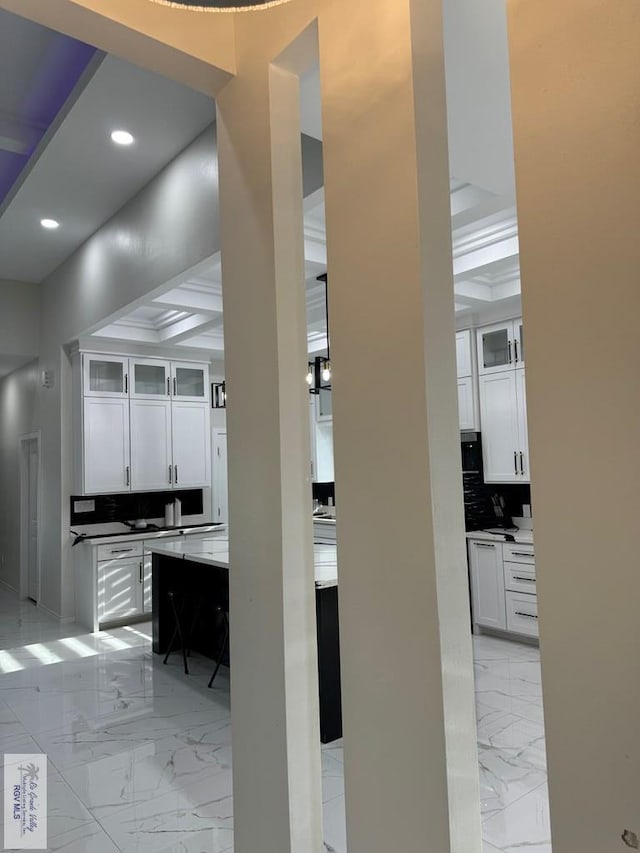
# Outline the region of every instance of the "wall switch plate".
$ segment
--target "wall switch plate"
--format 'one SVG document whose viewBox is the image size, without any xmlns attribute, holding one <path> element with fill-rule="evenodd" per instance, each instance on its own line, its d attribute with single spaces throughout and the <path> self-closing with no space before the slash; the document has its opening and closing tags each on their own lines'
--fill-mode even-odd
<svg viewBox="0 0 640 853">
<path fill-rule="evenodd" d="M 522 507 L 522 513 L 524 518 L 531 518 L 531 506 L 528 504 L 523 504 Z"/>
<path fill-rule="evenodd" d="M 78 500 L 74 502 L 74 513 L 87 513 L 95 511 L 95 500 Z"/>
</svg>

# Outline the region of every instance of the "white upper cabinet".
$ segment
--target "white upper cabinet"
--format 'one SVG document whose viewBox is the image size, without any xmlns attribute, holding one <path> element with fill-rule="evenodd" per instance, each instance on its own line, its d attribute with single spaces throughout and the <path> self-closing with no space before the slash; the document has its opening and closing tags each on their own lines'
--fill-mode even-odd
<svg viewBox="0 0 640 853">
<path fill-rule="evenodd" d="M 529 476 L 524 371 L 504 371 L 479 377 L 481 428 L 483 453 L 484 481 L 489 483 L 528 482 Z"/>
<path fill-rule="evenodd" d="M 171 385 L 172 399 L 180 401 L 206 403 L 210 403 L 209 372 L 208 365 L 199 363 L 171 362 Z"/>
<path fill-rule="evenodd" d="M 157 400 L 162 399 L 169 399 L 171 395 L 171 367 L 170 362 L 156 359 L 130 359 L 130 393 L 132 398 Z"/>
<path fill-rule="evenodd" d="M 521 318 L 483 327 L 477 331 L 477 339 L 478 372 L 480 376 L 493 373 L 524 367 L 524 342 Z"/>
<path fill-rule="evenodd" d="M 474 374 L 472 346 L 472 334 L 471 330 L 456 331 L 456 354 L 459 424 L 460 430 L 478 430 L 478 416 L 476 382 L 476 378 Z"/>
<path fill-rule="evenodd" d="M 129 491 L 131 483 L 130 456 L 129 401 L 125 399 L 85 397 L 83 408 L 83 420 L 84 490 L 86 494 Z"/>
<path fill-rule="evenodd" d="M 173 402 L 172 407 L 173 462 L 173 487 L 178 488 L 202 487 L 211 485 L 211 439 L 209 409 L 201 404 L 185 402 Z"/>
<path fill-rule="evenodd" d="M 161 490 L 171 488 L 173 481 L 171 421 L 171 404 L 168 400 L 132 399 L 130 406 L 131 444 L 131 490 Z"/>
<path fill-rule="evenodd" d="M 128 379 L 129 359 L 125 357 L 102 355 L 95 355 L 85 354 L 83 360 L 83 384 L 84 396 L 105 397 L 128 397 Z"/>
<path fill-rule="evenodd" d="M 458 378 L 468 377 L 472 375 L 472 357 L 471 330 L 464 330 L 456 333 L 456 353 L 457 375 Z"/>
<path fill-rule="evenodd" d="M 209 368 L 208 364 L 85 353 L 75 364 L 77 371 L 81 365 L 82 382 L 75 385 L 82 393 L 75 421 L 82 434 L 82 458 L 78 460 L 77 471 L 78 491 L 89 494 L 131 491 L 146 491 L 209 486 L 211 482 L 211 454 Z"/>
</svg>

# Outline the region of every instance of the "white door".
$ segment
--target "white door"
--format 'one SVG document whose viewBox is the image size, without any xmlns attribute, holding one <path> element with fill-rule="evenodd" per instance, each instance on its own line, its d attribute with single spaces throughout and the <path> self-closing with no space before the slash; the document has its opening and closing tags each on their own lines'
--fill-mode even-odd
<svg viewBox="0 0 640 853">
<path fill-rule="evenodd" d="M 516 385 L 517 407 L 519 438 L 519 467 L 522 481 L 526 482 L 530 482 L 528 435 L 525 372 L 523 369 L 516 371 Z"/>
<path fill-rule="evenodd" d="M 499 373 L 493 373 L 479 377 L 480 415 L 483 455 L 484 476 L 485 482 L 496 483 L 520 482 L 524 479 L 520 473 L 520 462 L 518 453 L 520 449 L 516 384 L 516 375 L 519 371 L 510 370 Z"/>
<path fill-rule="evenodd" d="M 213 521 L 216 522 L 228 523 L 228 485 L 227 462 L 227 436 L 225 432 L 216 432 L 214 439 L 214 461 L 213 466 L 214 488 L 213 492 L 214 506 L 214 514 Z"/>
<path fill-rule="evenodd" d="M 478 371 L 479 375 L 489 374 L 514 368 L 514 325 L 512 320 L 506 322 L 484 327 L 477 331 L 477 343 Z"/>
<path fill-rule="evenodd" d="M 163 490 L 171 487 L 173 482 L 171 427 L 171 404 L 168 400 L 132 399 L 130 404 L 131 444 L 131 490 Z"/>
<path fill-rule="evenodd" d="M 473 386 L 473 379 L 470 375 L 457 379 L 458 399 L 459 423 L 460 430 L 476 430 Z"/>
<path fill-rule="evenodd" d="M 118 492 L 130 490 L 130 448 L 129 425 L 129 399 L 86 397 L 84 403 L 84 489 L 86 494 Z"/>
<path fill-rule="evenodd" d="M 112 397 L 127 397 L 129 389 L 128 373 L 129 359 L 125 357 L 84 354 L 83 359 L 83 387 L 85 396 Z"/>
<path fill-rule="evenodd" d="M 34 438 L 27 441 L 24 450 L 27 468 L 26 475 L 27 494 L 25 503 L 27 514 L 27 596 L 35 602 L 38 598 L 39 526 L 39 441 Z"/>
<path fill-rule="evenodd" d="M 98 562 L 98 622 L 123 618 L 142 613 L 143 601 L 143 556 L 126 559 L 116 559 Z"/>
<path fill-rule="evenodd" d="M 143 613 L 152 613 L 152 554 L 145 553 L 143 561 L 143 567 L 142 584 L 143 588 L 142 592 L 143 598 Z"/>
<path fill-rule="evenodd" d="M 172 407 L 172 433 L 174 480 L 173 484 L 175 488 L 205 487 L 211 485 L 211 441 L 209 405 L 189 402 L 173 402 Z"/>
<path fill-rule="evenodd" d="M 500 543 L 469 540 L 469 555 L 471 578 L 473 617 L 473 624 L 498 629 L 506 629 L 506 619 L 505 596 L 502 552 Z"/>
<path fill-rule="evenodd" d="M 170 362 L 156 359 L 130 359 L 130 397 L 140 399 L 169 399 L 171 395 Z"/>
<path fill-rule="evenodd" d="M 171 366 L 172 380 L 172 396 L 174 400 L 206 403 L 210 406 L 209 369 L 207 364 L 180 362 L 172 362 Z"/>
<path fill-rule="evenodd" d="M 456 332 L 456 354 L 457 374 L 458 378 L 471 376 L 472 372 L 471 345 L 471 330 Z"/>
</svg>

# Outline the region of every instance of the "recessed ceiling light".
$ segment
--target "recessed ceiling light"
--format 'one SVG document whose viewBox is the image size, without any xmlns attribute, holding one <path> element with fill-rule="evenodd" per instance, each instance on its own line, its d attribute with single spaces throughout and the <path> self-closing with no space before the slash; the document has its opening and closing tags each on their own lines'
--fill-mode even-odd
<svg viewBox="0 0 640 853">
<path fill-rule="evenodd" d="M 40 221 L 41 226 L 46 229 L 53 230 L 57 229 L 59 226 L 59 222 L 53 219 L 45 218 Z"/>
<path fill-rule="evenodd" d="M 125 130 L 114 130 L 111 134 L 111 140 L 115 143 L 122 146 L 127 146 L 131 145 L 134 141 L 134 137 L 131 133 Z"/>
</svg>

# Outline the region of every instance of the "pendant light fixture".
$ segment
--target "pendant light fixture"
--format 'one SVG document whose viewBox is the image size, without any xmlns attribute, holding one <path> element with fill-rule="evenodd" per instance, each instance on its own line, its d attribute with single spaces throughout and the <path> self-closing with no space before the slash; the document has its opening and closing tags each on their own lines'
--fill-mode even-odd
<svg viewBox="0 0 640 853">
<path fill-rule="evenodd" d="M 327 274 L 326 273 L 317 277 L 317 281 L 323 281 L 325 285 L 325 311 L 327 342 L 327 356 L 316 356 L 313 361 L 308 362 L 308 369 L 306 377 L 306 381 L 309 386 L 309 392 L 316 395 L 320 394 L 321 390 L 331 390 L 331 366 L 329 336 L 328 303 Z"/>
<path fill-rule="evenodd" d="M 162 5 L 194 11 L 209 11 L 236 12 L 243 11 L 258 10 L 281 5 L 290 0 L 152 0 L 152 2 Z"/>
</svg>

